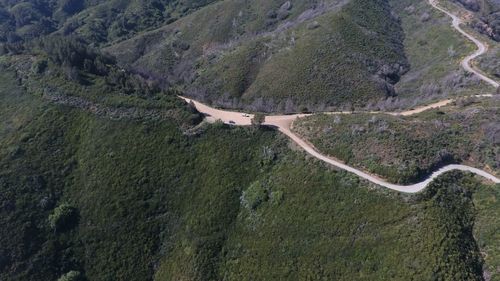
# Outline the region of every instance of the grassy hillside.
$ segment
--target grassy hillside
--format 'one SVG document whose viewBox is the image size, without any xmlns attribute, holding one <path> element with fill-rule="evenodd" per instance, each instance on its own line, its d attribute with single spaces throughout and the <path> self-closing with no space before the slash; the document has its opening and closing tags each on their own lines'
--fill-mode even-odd
<svg viewBox="0 0 500 281">
<path fill-rule="evenodd" d="M 469 41 L 450 26 L 451 18 L 431 7 L 427 0 L 412 1 L 408 0 L 390 1 L 393 8 L 400 18 L 405 35 L 404 45 L 406 55 L 410 65 L 410 69 L 395 86 L 398 97 L 372 106 L 380 109 L 407 108 L 420 103 L 425 103 L 448 96 L 477 94 L 481 92 L 490 94 L 494 89 L 462 70 L 460 63 L 461 59 L 474 51 L 476 47 Z"/>
<path fill-rule="evenodd" d="M 42 1 L 0 2 L 0 17 L 4 20 L 0 27 L 0 42 L 0 53 L 18 53 L 32 45 L 15 43 L 51 33 L 79 38 L 88 46 L 107 46 L 106 50 L 117 56 L 122 67 L 154 80 L 163 88 L 181 90 L 191 96 L 217 106 L 268 112 L 294 112 L 308 110 L 316 111 L 365 107 L 384 109 L 391 108 L 406 108 L 450 95 L 462 95 L 492 91 L 473 76 L 463 72 L 459 66 L 459 60 L 475 47 L 451 28 L 447 17 L 431 8 L 426 0 L 410 1 L 375 0 L 279 1 L 176 1 L 122 0 L 85 2 L 44 0 Z M 496 71 L 494 62 L 486 58 L 480 63 L 489 74 Z"/>
<path fill-rule="evenodd" d="M 407 97 L 426 96 L 411 91 L 412 85 L 446 80 L 453 67 L 445 62 L 444 48 L 438 48 L 432 58 L 423 55 L 441 44 L 429 42 L 416 49 L 423 37 L 405 38 L 403 31 L 412 36 L 421 32 L 442 42 L 454 42 L 459 56 L 469 48 L 453 34 L 444 32 L 445 22 L 430 14 L 431 20 L 416 24 L 416 16 L 426 11 L 421 1 L 413 4 L 418 11 L 396 17 L 393 12 L 408 8 L 409 0 L 389 4 L 388 0 L 279 1 L 275 0 L 167 1 L 132 0 L 92 1 L 0 1 L 0 43 L 0 68 L 0 280 L 133 280 L 406 280 L 498 280 L 497 187 L 484 186 L 470 175 L 447 173 L 418 195 L 405 195 L 383 189 L 307 156 L 276 131 L 255 126 L 245 128 L 201 123 L 201 114 L 175 96 L 184 92 L 217 105 L 263 111 L 321 110 L 336 107 L 351 108 L 379 102 L 394 94 L 393 86 L 409 68 L 405 52 L 409 54 L 412 78 L 405 77 L 397 86 Z M 381 174 L 394 181 L 412 181 L 442 162 L 462 161 L 498 171 L 498 100 L 481 103 L 468 101 L 441 111 L 433 111 L 411 118 L 359 115 L 336 117 L 320 115 L 301 120 L 295 128 L 321 149 L 353 164 Z M 107 45 L 118 61 L 95 46 Z M 461 77 L 457 85 L 470 85 L 471 80 Z M 473 88 L 450 87 L 461 94 Z M 439 26 L 428 31 L 430 22 Z"/>
<path fill-rule="evenodd" d="M 307 19 L 330 10 L 337 10 L 346 1 L 334 0 L 329 0 L 325 6 L 306 1 L 294 1 L 285 6 L 286 1 L 262 1 L 252 2 L 237 0 L 239 1 L 222 1 L 206 7 L 197 12 L 183 18 L 178 21 L 153 31 L 145 33 L 110 47 L 109 51 L 117 55 L 120 60 L 128 64 L 134 63 L 136 67 L 146 71 L 159 73 L 162 78 L 166 76 L 171 80 L 187 79 L 192 78 L 184 72 L 192 68 L 191 64 L 201 56 L 222 51 L 234 44 L 280 30 L 285 30 Z"/>
<path fill-rule="evenodd" d="M 170 121 L 112 121 L 65 107 L 55 107 L 34 99 L 44 106 L 38 110 L 34 107 L 17 108 L 20 113 L 33 114 L 16 129 L 2 135 L 1 147 L 2 229 L 2 279 L 15 280 L 54 280 L 69 270 L 84 271 L 89 280 L 107 280 L 114 278 L 133 280 L 149 279 L 154 271 L 154 264 L 160 254 L 160 249 L 168 250 L 168 244 L 162 245 L 176 230 L 183 219 L 185 206 L 190 210 L 195 196 L 209 191 L 220 200 L 221 206 L 207 205 L 216 214 L 227 214 L 227 219 L 231 219 L 232 205 L 225 197 L 232 195 L 239 186 L 244 186 L 264 167 L 261 151 L 275 136 L 269 132 L 246 132 L 213 126 L 200 136 L 187 137 Z M 66 202 L 78 210 L 77 227 L 73 223 L 62 232 L 49 228 L 48 219 L 54 208 Z M 15 95 L 28 95 L 20 90 L 16 92 L 2 91 L 2 106 L 16 107 Z M 196 218 L 204 222 L 216 219 L 226 224 L 225 218 L 204 212 L 196 214 Z M 2 119 L 2 129 L 6 129 L 21 114 Z M 3 84 L 13 79 L 3 75 Z M 245 162 L 249 166 L 241 168 L 237 164 Z M 248 149 L 236 149 L 240 145 Z M 209 154 L 217 157 L 208 159 Z"/>
<path fill-rule="evenodd" d="M 477 183 L 468 177 L 451 174 L 438 181 L 425 193 L 415 196 L 405 196 L 372 187 L 349 174 L 336 171 L 287 148 L 285 140 L 274 132 L 255 128 L 231 128 L 219 124 L 200 128 L 196 134 L 185 134 L 173 120 L 129 119 L 113 120 L 76 108 L 51 104 L 25 91 L 11 72 L 3 70 L 1 74 L 0 172 L 0 280 L 55 280 L 67 272 L 76 271 L 90 280 L 124 279 L 129 280 L 246 280 L 250 276 L 263 280 L 313 280 L 324 279 L 347 280 L 481 280 L 482 261 L 472 235 L 474 210 L 470 195 Z"/>
<path fill-rule="evenodd" d="M 457 106 L 441 110 L 434 110 L 410 117 L 397 117 L 384 115 L 360 114 L 339 116 L 327 115 L 317 115 L 300 119 L 294 123 L 294 130 L 314 144 L 319 150 L 336 157 L 350 164 L 380 175 L 393 182 L 406 183 L 417 181 L 441 165 L 452 163 L 468 163 L 474 166 L 486 169 L 498 174 L 500 167 L 500 153 L 498 145 L 499 102 L 496 98 L 477 102 L 472 99 L 460 101 Z"/>
<path fill-rule="evenodd" d="M 305 1 L 295 1 L 286 9 L 277 1 L 267 1 L 263 6 L 245 1 L 224 1 L 207 7 L 173 24 L 156 31 L 129 40 L 108 49 L 124 63 L 132 63 L 139 71 L 168 80 L 172 84 L 181 83 L 189 95 L 219 106 L 240 108 L 244 107 L 259 111 L 297 111 L 302 108 L 319 109 L 365 105 L 367 102 L 382 99 L 394 94 L 392 86 L 406 69 L 407 65 L 402 46 L 403 35 L 397 18 L 393 16 L 386 0 L 369 1 L 363 0 L 341 1 L 332 0 L 321 4 L 309 4 Z"/>
<path fill-rule="evenodd" d="M 468 9 L 466 2 L 454 1 L 447 0 L 445 1 L 439 1 L 441 5 L 456 14 L 468 14 L 467 22 L 462 26 L 464 30 L 478 38 L 488 46 L 488 51 L 483 55 L 476 59 L 475 64 L 480 70 L 494 79 L 498 80 L 500 79 L 498 53 L 500 52 L 500 48 L 498 43 L 500 31 L 499 21 L 500 17 L 500 3 L 496 0 L 472 1 L 469 3 L 477 3 L 478 10 Z"/>
<path fill-rule="evenodd" d="M 476 15 L 476 18 L 473 19 L 470 24 L 475 30 L 494 40 L 499 43 L 500 39 L 500 2 L 497 0 L 454 0 L 449 2 L 455 3 L 462 8 L 464 8 Z"/>
<path fill-rule="evenodd" d="M 209 58 L 207 69 L 198 70 L 200 76 L 195 82 L 196 86 L 195 93 L 204 92 L 201 96 L 205 96 L 214 101 L 222 100 L 219 104 L 234 103 L 239 100 L 243 104 L 251 104 L 254 110 L 263 111 L 277 110 L 287 112 L 298 111 L 302 108 L 321 109 L 351 105 L 358 106 L 392 95 L 392 87 L 387 81 L 394 79 L 394 84 L 405 69 L 405 60 L 400 40 L 403 36 L 397 21 L 391 14 L 390 9 L 384 1 L 364 1 L 354 0 L 344 6 L 339 13 L 325 15 L 316 19 L 319 26 L 313 30 L 304 23 L 282 40 L 262 39 L 240 50 L 236 49 L 218 59 Z M 278 47 L 267 47 L 267 45 L 278 45 Z"/>
</svg>

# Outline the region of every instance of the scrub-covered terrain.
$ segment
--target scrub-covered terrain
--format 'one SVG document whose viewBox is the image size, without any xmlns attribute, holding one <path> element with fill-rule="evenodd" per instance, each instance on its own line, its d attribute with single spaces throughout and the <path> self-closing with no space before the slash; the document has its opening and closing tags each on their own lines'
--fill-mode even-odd
<svg viewBox="0 0 500 281">
<path fill-rule="evenodd" d="M 264 0 L 176 1 L 163 0 L 105 1 L 0 1 L 0 280 L 369 280 L 500 280 L 498 241 L 498 187 L 465 173 L 451 172 L 441 176 L 420 193 L 410 195 L 389 191 L 308 156 L 277 130 L 256 124 L 244 127 L 205 123 L 203 114 L 177 96 L 186 96 L 220 107 L 279 113 L 332 110 L 382 110 L 404 108 L 453 95 L 492 94 L 494 90 L 459 68 L 459 61 L 475 48 L 451 29 L 448 20 L 424 1 L 355 0 L 293 1 Z M 454 105 L 408 117 L 360 114 L 336 116 L 316 115 L 297 121 L 293 128 L 323 152 L 396 182 L 413 182 L 443 163 L 464 162 L 498 175 L 498 98 L 465 100 Z"/>
<path fill-rule="evenodd" d="M 429 280 L 436 277 L 445 280 L 481 280 L 483 261 L 472 235 L 476 211 L 471 198 L 479 184 L 474 180 L 455 173 L 445 176 L 420 195 L 403 196 L 374 187 L 344 172 L 337 172 L 288 148 L 287 141 L 273 131 L 255 128 L 231 128 L 221 124 L 199 127 L 193 131 L 182 129 L 171 119 L 156 120 L 123 118 L 115 120 L 80 109 L 50 103 L 24 90 L 10 70 L 2 69 L 0 166 L 1 210 L 0 277 L 4 280 L 54 280 L 69 273 L 93 280 L 125 279 L 130 280 L 245 280 L 251 276 L 266 280 L 298 279 L 375 280 Z M 486 246 L 495 241 L 485 240 Z"/>
</svg>

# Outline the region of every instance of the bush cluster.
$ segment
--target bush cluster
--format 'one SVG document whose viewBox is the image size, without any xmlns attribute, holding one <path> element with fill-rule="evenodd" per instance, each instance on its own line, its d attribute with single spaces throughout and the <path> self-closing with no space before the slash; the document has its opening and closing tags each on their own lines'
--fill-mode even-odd
<svg viewBox="0 0 500 281">
<path fill-rule="evenodd" d="M 54 209 L 52 214 L 48 217 L 49 226 L 56 232 L 67 230 L 76 225 L 78 221 L 78 213 L 77 209 L 70 205 L 65 203 L 60 205 Z"/>
</svg>

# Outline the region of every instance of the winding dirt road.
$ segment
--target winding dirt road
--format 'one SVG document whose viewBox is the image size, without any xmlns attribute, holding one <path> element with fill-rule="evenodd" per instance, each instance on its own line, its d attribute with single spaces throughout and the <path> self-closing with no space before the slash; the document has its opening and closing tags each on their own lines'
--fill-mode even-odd
<svg viewBox="0 0 500 281">
<path fill-rule="evenodd" d="M 460 33 L 466 37 L 475 44 L 478 48 L 474 53 L 468 56 L 462 60 L 461 64 L 463 68 L 467 71 L 475 74 L 481 79 L 496 88 L 498 88 L 500 84 L 496 81 L 490 78 L 485 75 L 479 70 L 475 69 L 471 64 L 472 60 L 473 60 L 487 52 L 488 48 L 484 43 L 477 39 L 473 36 L 463 30 L 460 26 L 463 22 L 459 17 L 451 13 L 445 9 L 439 6 L 438 0 L 429 0 L 430 5 L 431 5 L 436 9 L 444 13 L 452 18 L 452 26 Z"/>
<path fill-rule="evenodd" d="M 264 125 L 275 127 L 281 132 L 286 135 L 307 152 L 307 153 L 320 160 L 344 170 L 355 174 L 360 177 L 373 183 L 396 191 L 407 193 L 416 193 L 421 191 L 427 187 L 433 180 L 444 173 L 454 170 L 458 170 L 473 173 L 483 177 L 497 184 L 500 183 L 500 179 L 485 171 L 472 167 L 464 165 L 448 165 L 434 172 L 425 180 L 419 183 L 405 186 L 390 183 L 378 177 L 347 165 L 333 158 L 320 153 L 310 144 L 292 132 L 291 128 L 294 121 L 298 118 L 307 116 L 311 114 L 297 114 L 293 115 L 284 115 L 266 116 Z M 471 66 L 471 61 L 483 54 L 487 51 L 487 47 L 477 39 L 463 30 L 460 26 L 463 20 L 437 5 L 437 0 L 429 0 L 429 3 L 435 8 L 450 16 L 453 20 L 453 27 L 477 45 L 478 49 L 472 54 L 463 59 L 461 65 L 467 71 L 475 74 L 481 79 L 496 88 L 499 88 L 499 83 L 486 76 Z M 213 108 L 191 99 L 184 97 L 180 97 L 189 103 L 192 102 L 198 111 L 205 114 L 207 122 L 214 122 L 218 120 L 231 125 L 246 126 L 251 125 L 251 119 L 255 116 L 252 114 L 221 110 Z M 429 105 L 402 112 L 385 112 L 387 114 L 398 116 L 408 116 L 420 113 L 427 110 L 445 106 L 455 101 L 454 99 L 447 99 Z M 349 114 L 352 112 L 329 112 L 328 114 Z M 474 97 L 491 97 L 494 95 L 477 95 Z M 383 112 L 368 112 L 375 114 L 382 114 Z"/>
<path fill-rule="evenodd" d="M 407 186 L 392 184 L 378 177 L 347 165 L 333 158 L 320 153 L 311 145 L 291 131 L 291 126 L 296 119 L 302 117 L 308 116 L 311 114 L 297 114 L 295 115 L 284 115 L 266 116 L 265 121 L 263 125 L 274 127 L 286 135 L 309 154 L 318 159 L 339 168 L 355 174 L 375 184 L 397 191 L 407 193 L 416 193 L 426 188 L 429 183 L 442 174 L 453 170 L 457 170 L 469 172 L 479 175 L 495 183 L 500 183 L 500 179 L 482 170 L 472 167 L 464 165 L 449 165 L 442 168 L 435 172 L 423 182 Z M 253 115 L 239 112 L 226 111 L 213 108 L 191 99 L 184 97 L 180 97 L 189 103 L 192 102 L 199 112 L 205 114 L 207 122 L 213 122 L 220 120 L 227 124 L 233 125 L 244 126 L 250 125 Z M 447 105 L 454 101 L 450 99 L 433 104 L 408 111 L 396 113 L 388 113 L 394 115 L 408 116 L 419 113 L 423 111 Z M 350 112 L 331 112 L 327 114 L 350 114 Z"/>
<path fill-rule="evenodd" d="M 482 170 L 472 167 L 464 165 L 448 165 L 436 171 L 425 180 L 419 183 L 411 185 L 398 185 L 390 183 L 374 175 L 362 171 L 347 165 L 337 160 L 320 153 L 312 146 L 292 132 L 288 127 L 279 127 L 279 130 L 290 138 L 308 153 L 318 159 L 332 165 L 349 172 L 356 174 L 356 175 L 373 183 L 396 191 L 407 193 L 416 193 L 421 191 L 427 187 L 433 180 L 444 173 L 455 170 L 470 172 L 481 176 L 495 183 L 500 183 L 500 179 Z"/>
</svg>

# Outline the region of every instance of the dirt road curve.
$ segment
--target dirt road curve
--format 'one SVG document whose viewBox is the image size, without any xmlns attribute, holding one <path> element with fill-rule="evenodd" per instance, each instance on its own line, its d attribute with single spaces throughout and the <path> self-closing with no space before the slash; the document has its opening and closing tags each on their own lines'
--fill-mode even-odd
<svg viewBox="0 0 500 281">
<path fill-rule="evenodd" d="M 225 123 L 234 125 L 245 126 L 251 125 L 251 119 L 255 116 L 252 114 L 247 114 L 240 112 L 235 112 L 223 110 L 216 109 L 196 101 L 189 98 L 184 97 L 180 96 L 180 98 L 184 100 L 188 103 L 193 103 L 199 112 L 205 115 L 205 120 L 211 123 L 220 120 Z"/>
<path fill-rule="evenodd" d="M 376 184 L 396 191 L 408 193 L 416 193 L 426 188 L 429 183 L 442 174 L 449 171 L 456 170 L 470 172 L 481 176 L 495 183 L 500 183 L 500 179 L 482 170 L 473 167 L 462 165 L 448 165 L 436 171 L 425 180 L 416 184 L 405 186 L 393 184 L 389 183 L 378 177 L 349 166 L 335 159 L 320 153 L 311 145 L 292 132 L 291 129 L 293 122 L 300 117 L 308 116 L 310 114 L 298 114 L 294 115 L 283 115 L 267 116 L 263 125 L 273 126 L 286 135 L 301 147 L 309 154 L 318 159 L 339 168 L 355 174 L 364 179 Z M 471 61 L 483 54 L 487 51 L 487 47 L 481 42 L 460 28 L 461 19 L 437 5 L 437 0 L 429 0 L 429 3 L 435 8 L 450 16 L 453 20 L 453 27 L 473 42 L 478 46 L 478 50 L 464 59 L 461 64 L 465 70 L 475 74 L 481 79 L 498 89 L 499 83 L 486 76 L 471 66 Z M 185 97 L 180 97 L 187 102 L 192 102 L 198 110 L 205 115 L 208 122 L 213 122 L 220 120 L 227 124 L 242 126 L 251 125 L 252 114 L 247 114 L 239 112 L 226 111 L 213 108 Z M 454 101 L 453 99 L 448 99 L 407 111 L 401 112 L 387 112 L 386 114 L 401 116 L 408 116 L 420 113 L 427 110 L 448 105 Z M 352 112 L 329 112 L 328 114 L 349 114 Z M 490 97 L 493 95 L 478 95 L 475 97 Z M 369 112 L 375 114 L 379 114 L 382 112 Z"/>
<path fill-rule="evenodd" d="M 387 182 L 382 179 L 347 165 L 335 159 L 329 157 L 320 153 L 313 147 L 296 135 L 287 127 L 279 127 L 280 131 L 289 137 L 308 153 L 318 159 L 334 166 L 352 173 L 375 184 L 397 191 L 407 193 L 416 193 L 426 188 L 429 183 L 442 174 L 453 170 L 457 170 L 469 172 L 479 175 L 495 183 L 500 183 L 500 179 L 482 170 L 473 167 L 462 165 L 448 165 L 433 173 L 432 175 L 422 182 L 407 186 L 392 184 Z"/>
<path fill-rule="evenodd" d="M 500 84 L 496 81 L 484 75 L 481 71 L 477 70 L 471 66 L 471 61 L 475 59 L 485 53 L 488 49 L 486 45 L 476 38 L 463 30 L 459 25 L 462 24 L 462 20 L 457 16 L 451 13 L 438 5 L 438 0 L 429 0 L 430 5 L 452 18 L 452 26 L 459 32 L 470 40 L 477 45 L 478 49 L 472 54 L 463 59 L 461 64 L 464 69 L 469 72 L 473 73 L 483 80 L 491 85 L 496 88 L 498 88 Z"/>
<path fill-rule="evenodd" d="M 415 193 L 420 191 L 427 187 L 430 182 L 443 173 L 454 170 L 458 170 L 471 172 L 481 176 L 495 183 L 500 183 L 500 179 L 482 170 L 464 165 L 448 165 L 433 173 L 429 178 L 422 182 L 413 185 L 405 186 L 392 184 L 387 182 L 382 179 L 347 165 L 335 159 L 322 154 L 316 150 L 313 146 L 309 144 L 291 131 L 291 126 L 294 120 L 300 117 L 308 116 L 308 114 L 297 114 L 295 115 L 286 115 L 266 116 L 264 125 L 275 127 L 281 132 L 286 135 L 301 147 L 309 154 L 318 159 L 339 168 L 355 174 L 364 179 L 381 186 L 394 190 L 407 193 Z M 227 111 L 216 109 L 185 97 L 181 97 L 187 102 L 192 102 L 199 111 L 207 116 L 207 122 L 213 122 L 217 120 L 221 120 L 225 123 L 235 125 L 243 126 L 251 124 L 251 117 L 244 117 L 244 113 Z M 395 115 L 402 115 L 406 116 L 418 113 L 430 109 L 446 105 L 454 100 L 445 100 L 431 105 L 400 113 L 389 113 Z M 331 112 L 330 114 L 350 114 L 347 112 Z"/>
</svg>

